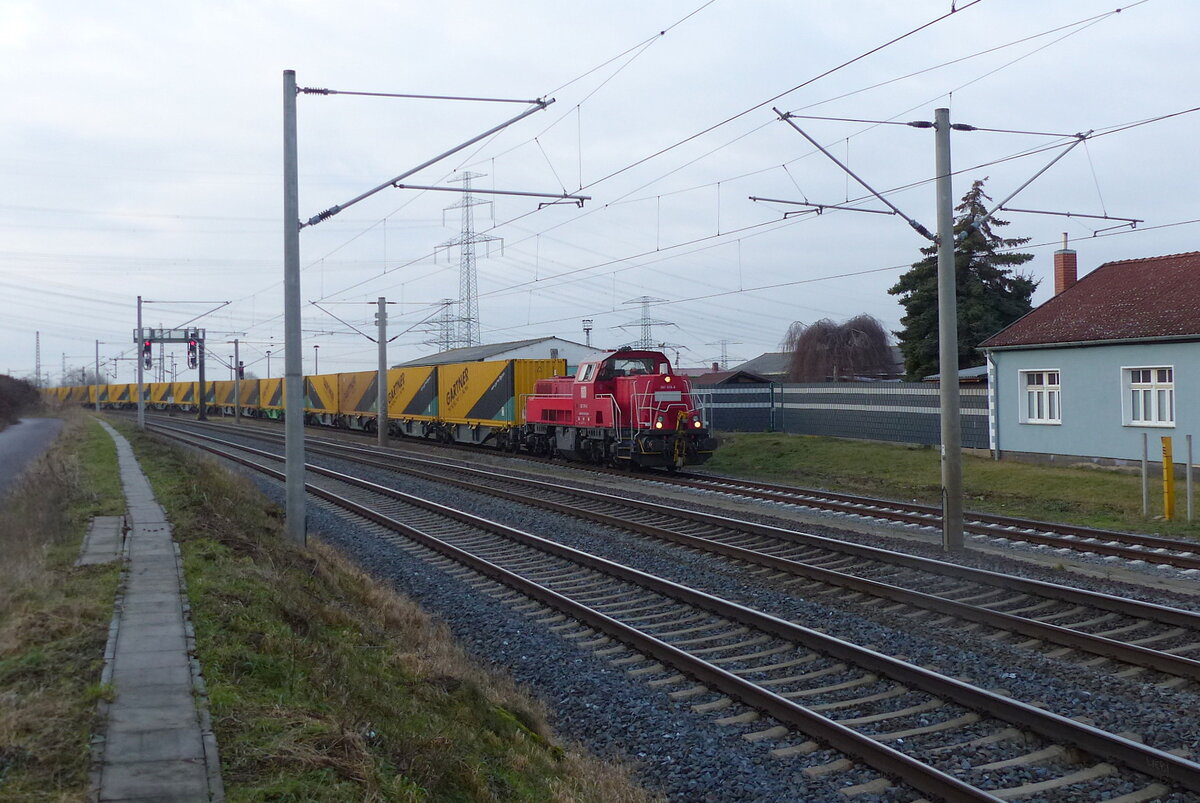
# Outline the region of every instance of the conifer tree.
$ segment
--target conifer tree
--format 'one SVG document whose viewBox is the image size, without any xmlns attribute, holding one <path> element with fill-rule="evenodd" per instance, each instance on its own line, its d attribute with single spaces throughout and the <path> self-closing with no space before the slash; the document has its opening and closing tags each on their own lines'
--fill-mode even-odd
<svg viewBox="0 0 1200 803">
<path fill-rule="evenodd" d="M 1009 223 L 992 217 L 973 229 L 955 245 L 958 339 L 958 365 L 946 372 L 984 364 L 984 356 L 975 349 L 979 343 L 1031 311 L 1031 297 L 1039 282 L 1027 274 L 1015 273 L 1012 269 L 1033 259 L 1033 255 L 1012 250 L 1029 242 L 1030 238 L 1002 238 L 994 231 Z M 894 332 L 905 361 L 906 378 L 913 380 L 938 372 L 937 245 L 920 249 L 926 257 L 913 265 L 888 292 L 897 296 L 906 313 L 901 319 L 902 330 Z M 974 182 L 956 209 L 955 232 L 957 237 L 987 212 L 986 201 L 992 200 L 983 190 L 985 178 Z"/>
</svg>

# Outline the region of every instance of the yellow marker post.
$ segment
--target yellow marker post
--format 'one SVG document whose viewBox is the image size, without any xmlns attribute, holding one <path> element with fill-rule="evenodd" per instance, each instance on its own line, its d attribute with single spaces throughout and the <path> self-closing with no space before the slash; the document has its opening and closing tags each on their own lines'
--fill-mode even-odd
<svg viewBox="0 0 1200 803">
<path fill-rule="evenodd" d="M 1162 436 L 1163 493 L 1164 503 L 1164 519 L 1173 521 L 1175 510 L 1175 488 L 1173 462 L 1172 440 L 1171 436 Z"/>
</svg>

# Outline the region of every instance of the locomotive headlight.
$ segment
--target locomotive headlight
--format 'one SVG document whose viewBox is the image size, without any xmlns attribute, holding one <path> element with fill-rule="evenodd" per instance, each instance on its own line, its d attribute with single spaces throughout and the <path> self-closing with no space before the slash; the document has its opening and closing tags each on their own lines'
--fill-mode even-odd
<svg viewBox="0 0 1200 803">
<path fill-rule="evenodd" d="M 665 376 L 664 378 L 664 382 L 669 383 L 673 380 L 670 376 Z"/>
<path fill-rule="evenodd" d="M 660 414 L 655 421 L 655 429 L 663 429 L 663 418 Z"/>
<path fill-rule="evenodd" d="M 696 428 L 701 428 L 702 426 L 702 422 L 698 419 L 693 422 L 693 426 Z"/>
</svg>

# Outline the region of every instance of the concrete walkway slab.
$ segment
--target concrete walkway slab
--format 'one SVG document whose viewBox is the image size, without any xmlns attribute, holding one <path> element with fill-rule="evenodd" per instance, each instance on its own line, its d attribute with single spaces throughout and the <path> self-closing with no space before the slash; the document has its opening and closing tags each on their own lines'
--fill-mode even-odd
<svg viewBox="0 0 1200 803">
<path fill-rule="evenodd" d="M 115 700 L 102 706 L 107 714 L 104 734 L 93 739 L 93 799 L 99 801 L 174 801 L 192 803 L 225 800 L 215 741 L 205 705 L 203 687 L 188 618 L 181 564 L 169 524 L 126 440 L 104 423 L 116 443 L 122 483 L 128 508 L 123 552 L 126 562 L 106 653 L 103 681 L 113 684 Z"/>
<path fill-rule="evenodd" d="M 122 556 L 124 544 L 124 518 L 119 516 L 94 517 L 90 523 L 81 548 L 81 553 L 75 565 L 92 565 L 113 562 Z"/>
</svg>

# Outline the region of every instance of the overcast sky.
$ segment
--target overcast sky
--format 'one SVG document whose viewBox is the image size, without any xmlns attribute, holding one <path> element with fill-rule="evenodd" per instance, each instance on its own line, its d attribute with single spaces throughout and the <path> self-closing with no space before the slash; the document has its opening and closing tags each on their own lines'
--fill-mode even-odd
<svg viewBox="0 0 1200 803">
<path fill-rule="evenodd" d="M 407 180 L 448 187 L 468 169 L 486 189 L 589 194 L 583 209 L 506 196 L 473 207 L 477 232 L 501 239 L 477 253 L 480 325 L 483 343 L 552 335 L 583 342 L 581 319 L 593 319 L 592 344 L 613 347 L 639 338 L 640 297 L 663 299 L 650 308 L 655 339 L 678 345 L 682 365 L 703 365 L 727 355 L 731 364 L 777 348 L 790 323 L 870 313 L 895 330 L 903 310 L 887 290 L 927 244 L 898 217 L 838 211 L 782 218 L 790 206 L 749 201 L 750 196 L 883 208 L 770 109 L 871 121 L 932 120 L 935 107 L 950 107 L 953 121 L 987 128 L 1063 134 L 1097 131 L 1008 204 L 1014 208 L 1143 219 L 1133 231 L 1116 221 L 1007 212 L 1006 236 L 1028 238 L 1039 303 L 1052 293 L 1051 255 L 1068 231 L 1083 274 L 1107 261 L 1197 250 L 1197 112 L 1115 129 L 1197 107 L 1199 5 L 1193 0 L 1145 0 L 1118 7 L 1113 0 L 959 0 L 952 16 L 950 0 L 730 0 L 454 2 L 74 2 L 5 0 L 0 6 L 0 98 L 0 187 L 0 371 L 31 376 L 38 330 L 43 372 L 57 383 L 63 366 L 90 365 L 95 339 L 104 358 L 131 356 L 136 295 L 146 297 L 145 324 L 175 326 L 231 301 L 197 322 L 210 333 L 210 377 L 227 379 L 232 337 L 244 340 L 243 360 L 256 375 L 282 372 L 282 71 L 294 68 L 299 85 L 352 91 L 556 99 L 548 108 Z M 377 296 L 392 300 L 392 362 L 430 353 L 439 301 L 459 295 L 458 253 L 439 246 L 461 234 L 461 195 L 388 189 L 301 233 L 305 371 L 319 345 L 321 372 L 373 368 L 376 346 L 309 302 L 360 328 L 370 328 Z M 301 218 L 342 203 L 523 111 L 525 105 L 303 95 L 298 98 Z M 795 121 L 912 218 L 935 227 L 932 130 L 825 120 Z M 980 177 L 998 202 L 1059 154 L 1062 137 L 978 131 L 953 135 L 954 198 Z M 132 380 L 132 362 L 118 363 L 120 381 Z"/>
</svg>

